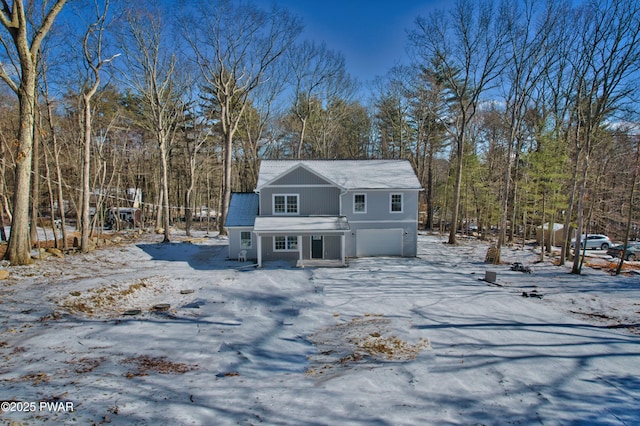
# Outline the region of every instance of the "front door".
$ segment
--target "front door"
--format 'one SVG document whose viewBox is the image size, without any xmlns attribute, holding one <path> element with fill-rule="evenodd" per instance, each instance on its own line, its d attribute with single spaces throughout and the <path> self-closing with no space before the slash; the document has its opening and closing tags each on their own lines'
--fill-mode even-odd
<svg viewBox="0 0 640 426">
<path fill-rule="evenodd" d="M 322 259 L 323 257 L 323 237 L 321 236 L 312 236 L 311 241 L 312 239 L 311 249 L 312 253 L 311 254 L 312 259 Z"/>
</svg>

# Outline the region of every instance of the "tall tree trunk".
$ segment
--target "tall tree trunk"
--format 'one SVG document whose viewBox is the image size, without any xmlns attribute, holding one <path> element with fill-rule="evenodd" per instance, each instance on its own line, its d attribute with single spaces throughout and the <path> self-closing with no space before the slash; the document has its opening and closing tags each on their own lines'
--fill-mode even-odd
<svg viewBox="0 0 640 426">
<path fill-rule="evenodd" d="M 186 236 L 191 236 L 192 219 L 191 196 L 193 189 L 192 185 L 186 189 L 185 194 L 185 230 Z"/>
<path fill-rule="evenodd" d="M 433 202 L 434 198 L 433 193 L 433 156 L 432 152 L 429 152 L 428 162 L 427 177 L 426 199 L 427 207 L 427 213 L 425 229 L 432 230 L 433 228 L 433 217 L 434 213 Z"/>
<path fill-rule="evenodd" d="M 459 214 L 463 167 L 464 141 L 464 135 L 465 129 L 464 124 L 461 127 L 457 140 L 457 164 L 456 179 L 454 191 L 454 196 L 452 212 L 452 219 L 451 223 L 448 244 L 456 244 L 456 236 Z M 466 122 L 463 116 L 462 123 Z"/>
<path fill-rule="evenodd" d="M 575 197 L 578 185 L 579 165 L 579 155 L 576 154 L 573 166 L 573 174 L 572 185 L 569 197 L 564 224 L 564 234 L 563 243 L 561 249 L 561 254 L 559 262 L 559 266 L 564 266 L 567 259 L 570 248 L 571 234 L 570 236 L 571 222 L 575 201 Z"/>
<path fill-rule="evenodd" d="M 62 243 L 58 242 L 56 248 L 68 249 L 66 222 L 65 216 L 66 214 L 64 203 L 63 186 L 63 178 L 60 164 L 58 142 L 57 135 L 53 121 L 52 105 L 48 96 L 48 89 L 45 94 L 47 105 L 47 117 L 52 139 L 52 151 L 56 175 L 55 181 L 56 183 L 56 196 L 58 207 L 58 212 L 60 219 L 60 224 L 62 239 Z M 52 209 L 52 217 L 55 215 Z"/>
<path fill-rule="evenodd" d="M 36 73 L 35 64 L 28 65 L 24 64 L 22 70 L 23 74 L 22 85 L 19 92 L 20 114 L 20 125 L 18 133 L 18 139 L 15 169 L 15 189 L 13 197 L 13 219 L 11 225 L 11 232 L 5 257 L 13 265 L 27 265 L 33 262 L 30 255 L 29 232 L 29 208 L 32 166 L 35 95 L 35 87 Z"/>
<path fill-rule="evenodd" d="M 225 136 L 225 150 L 224 169 L 222 198 L 219 223 L 218 226 L 219 235 L 226 235 L 226 230 L 224 226 L 228 212 L 228 208 L 231 196 L 231 182 L 232 160 L 232 144 L 233 136 L 229 131 Z"/>
<path fill-rule="evenodd" d="M 306 131 L 306 127 L 307 119 L 305 118 L 300 118 L 301 125 L 301 129 L 298 143 L 297 152 L 297 159 L 301 159 L 302 157 L 302 153 L 303 149 L 304 139 Z"/>
<path fill-rule="evenodd" d="M 545 226 L 546 205 L 545 201 L 546 195 L 545 191 L 543 191 L 542 198 L 542 202 L 541 223 L 542 221 L 541 231 L 540 262 L 544 261 L 545 248 L 547 247 L 546 240 L 547 237 L 545 233 Z M 554 232 L 553 228 L 551 223 L 549 223 L 548 227 L 549 237 L 548 235 L 549 241 L 550 246 L 552 242 L 552 236 Z"/>
<path fill-rule="evenodd" d="M 40 132 L 41 126 L 39 122 L 40 120 L 40 115 L 36 107 L 35 114 L 33 144 L 32 171 L 31 200 L 31 209 L 30 240 L 32 245 L 38 240 L 37 223 L 39 214 L 38 213 L 38 208 L 40 193 L 40 166 Z"/>
<path fill-rule="evenodd" d="M 192 195 L 194 190 L 195 182 L 195 159 L 190 157 L 189 162 L 189 184 L 185 192 L 185 221 L 186 235 L 191 237 L 192 215 L 193 217 L 192 202 Z M 200 214 L 200 220 L 202 220 L 202 216 Z"/>
<path fill-rule="evenodd" d="M 5 172 L 6 170 L 4 161 L 0 161 L 0 223 L 0 241 L 8 241 L 5 229 L 5 210 L 6 198 L 4 195 L 6 178 L 5 177 Z"/>
<path fill-rule="evenodd" d="M 584 218 L 584 199 L 586 190 L 587 176 L 589 160 L 589 153 L 585 151 L 582 166 L 582 173 L 580 185 L 578 193 L 577 218 L 576 228 L 575 255 L 573 261 L 572 274 L 580 274 L 582 263 L 580 260 L 580 244 L 583 236 Z M 584 246 L 586 250 L 586 240 Z"/>
<path fill-rule="evenodd" d="M 167 243 L 170 242 L 170 223 L 168 181 L 168 155 L 166 145 L 166 140 L 163 139 L 159 144 L 161 160 L 161 168 L 162 178 L 161 176 L 162 191 L 164 196 L 162 205 L 163 215 L 162 214 L 164 232 L 163 243 Z"/>
<path fill-rule="evenodd" d="M 4 6 L 0 14 L 0 23 L 10 34 L 19 59 L 20 77 L 19 83 L 13 80 L 5 71 L 4 67 L 0 63 L 0 77 L 13 91 L 17 95 L 20 106 L 19 112 L 20 124 L 16 148 L 15 183 L 11 234 L 5 256 L 13 265 L 24 265 L 32 263 L 29 240 L 29 205 L 32 165 L 32 158 L 37 72 L 37 65 L 42 43 L 57 16 L 67 0 L 57 0 L 46 12 L 47 6 L 42 6 L 45 15 L 38 28 L 29 28 L 31 17 L 27 13 L 23 0 L 13 0 L 10 8 L 7 2 L 3 2 Z M 6 38 L 3 43 L 8 47 Z"/>
<path fill-rule="evenodd" d="M 164 192 L 161 185 L 160 187 L 156 188 L 158 195 L 158 203 L 156 207 L 157 210 L 155 211 L 156 217 L 156 228 L 158 229 L 162 229 L 163 223 L 163 214 Z"/>
<path fill-rule="evenodd" d="M 618 265 L 616 269 L 616 275 L 619 275 L 621 273 L 630 235 L 630 231 L 633 220 L 633 210 L 634 193 L 636 184 L 636 180 L 638 175 L 638 168 L 640 164 L 640 142 L 636 146 L 636 155 L 632 177 L 631 187 L 629 193 L 629 208 L 627 216 L 627 221 L 625 230 L 625 234 L 623 248 Z"/>
<path fill-rule="evenodd" d="M 45 150 L 44 162 L 45 168 L 45 173 L 47 188 L 49 198 L 49 202 L 51 225 L 53 230 L 54 242 L 55 247 L 58 248 L 60 247 L 58 232 L 56 224 L 55 208 L 54 193 L 53 188 L 51 182 L 52 181 L 50 168 L 46 148 Z"/>
<path fill-rule="evenodd" d="M 80 250 L 85 253 L 89 251 L 90 203 L 91 190 L 90 185 L 90 171 L 91 149 L 91 98 L 95 90 L 91 90 L 83 96 L 83 105 L 84 125 L 83 142 L 82 183 L 82 197 L 80 222 L 81 226 L 81 239 Z"/>
</svg>

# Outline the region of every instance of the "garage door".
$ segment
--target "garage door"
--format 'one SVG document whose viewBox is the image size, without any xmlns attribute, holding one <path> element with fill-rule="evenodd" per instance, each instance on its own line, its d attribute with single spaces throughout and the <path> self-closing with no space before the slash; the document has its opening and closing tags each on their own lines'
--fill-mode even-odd
<svg viewBox="0 0 640 426">
<path fill-rule="evenodd" d="M 364 229 L 362 230 L 357 230 L 356 237 L 356 256 L 360 257 L 375 256 L 402 256 L 403 234 L 403 229 Z"/>
</svg>

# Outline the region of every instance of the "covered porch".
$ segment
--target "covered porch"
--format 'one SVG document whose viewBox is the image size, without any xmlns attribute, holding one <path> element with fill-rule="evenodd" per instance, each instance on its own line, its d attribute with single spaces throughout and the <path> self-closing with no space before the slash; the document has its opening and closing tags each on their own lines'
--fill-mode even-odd
<svg viewBox="0 0 640 426">
<path fill-rule="evenodd" d="M 262 267 L 263 261 L 276 260 L 294 261 L 297 266 L 346 266 L 345 253 L 345 234 L 350 230 L 349 225 L 345 217 L 324 216 L 312 217 L 257 217 L 253 231 L 256 236 L 257 259 L 258 267 Z"/>
</svg>

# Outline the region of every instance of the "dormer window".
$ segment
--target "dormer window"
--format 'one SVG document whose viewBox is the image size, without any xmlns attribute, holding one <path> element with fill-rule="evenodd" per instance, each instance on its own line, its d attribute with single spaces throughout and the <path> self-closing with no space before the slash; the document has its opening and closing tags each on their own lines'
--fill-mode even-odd
<svg viewBox="0 0 640 426">
<path fill-rule="evenodd" d="M 299 215 L 299 194 L 273 194 L 273 215 Z"/>
</svg>

